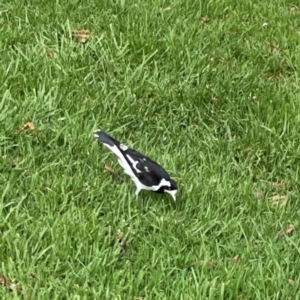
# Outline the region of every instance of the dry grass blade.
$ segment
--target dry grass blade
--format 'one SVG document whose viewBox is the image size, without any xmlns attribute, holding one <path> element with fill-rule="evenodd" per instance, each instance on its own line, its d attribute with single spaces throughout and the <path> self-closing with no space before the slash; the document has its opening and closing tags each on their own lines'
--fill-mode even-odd
<svg viewBox="0 0 300 300">
<path fill-rule="evenodd" d="M 253 192 L 252 190 L 252 195 L 256 198 L 261 199 L 259 200 L 264 200 L 265 198 L 264 194 L 262 192 L 255 190 Z"/>
<path fill-rule="evenodd" d="M 26 122 L 23 126 L 23 130 L 29 129 L 30 130 L 34 130 L 35 128 L 34 124 L 31 122 Z"/>
<path fill-rule="evenodd" d="M 50 48 L 46 47 L 46 55 L 48 58 L 52 58 L 53 56 L 53 52 Z"/>
<path fill-rule="evenodd" d="M 269 48 L 271 52 L 275 52 L 273 51 L 277 50 L 277 47 L 270 43 L 269 44 Z"/>
<path fill-rule="evenodd" d="M 122 177 L 120 175 L 113 171 L 113 170 L 109 165 L 105 164 L 104 169 L 104 170 L 113 175 L 113 176 L 116 180 L 120 182 L 123 181 Z"/>
<path fill-rule="evenodd" d="M 281 181 L 279 182 L 273 182 L 271 183 L 273 187 L 277 188 L 281 188 L 285 187 L 285 182 Z"/>
<path fill-rule="evenodd" d="M 89 30 L 85 30 L 81 29 L 83 30 L 72 30 L 72 37 L 77 39 L 80 43 L 85 44 L 88 40 L 90 36 L 90 32 Z"/>
<path fill-rule="evenodd" d="M 22 291 L 22 287 L 19 285 L 7 279 L 6 278 L 4 275 L 1 275 L 0 278 L 0 285 L 4 286 L 5 287 L 10 291 L 15 291 L 19 293 L 23 292 Z"/>
<path fill-rule="evenodd" d="M 107 172 L 114 173 L 113 169 L 109 166 L 110 165 L 105 164 L 104 168 Z"/>
<path fill-rule="evenodd" d="M 18 133 L 25 130 L 35 130 L 35 127 L 33 123 L 29 121 L 27 122 L 20 128 L 16 128 L 15 133 Z"/>
<path fill-rule="evenodd" d="M 124 234 L 121 230 L 118 230 L 117 234 L 115 235 L 114 240 L 118 241 L 119 244 L 121 249 L 121 253 L 125 253 L 127 250 L 127 243 L 125 239 Z"/>
<path fill-rule="evenodd" d="M 280 72 L 267 72 L 266 75 L 268 78 L 274 79 L 278 79 L 282 77 L 282 73 Z"/>
<path fill-rule="evenodd" d="M 294 11 L 298 10 L 298 7 L 295 5 L 291 5 L 289 8 L 290 13 L 291 12 L 295 12 Z"/>
<path fill-rule="evenodd" d="M 210 20 L 207 16 L 203 16 L 202 18 L 201 16 L 201 20 L 204 25 L 207 25 L 208 24 Z"/>
<path fill-rule="evenodd" d="M 231 262 L 235 264 L 239 262 L 240 260 L 239 255 L 237 255 L 229 260 L 231 261 Z"/>
<path fill-rule="evenodd" d="M 204 265 L 212 267 L 216 267 L 218 265 L 212 261 L 209 261 L 201 260 L 198 262 L 202 265 Z"/>
<path fill-rule="evenodd" d="M 275 195 L 271 197 L 270 196 L 269 200 L 271 204 L 275 206 L 279 206 L 281 207 L 287 204 L 287 196 L 285 195 Z"/>
<path fill-rule="evenodd" d="M 175 219 L 175 224 L 179 224 L 182 220 L 180 216 L 176 216 Z"/>
<path fill-rule="evenodd" d="M 280 231 L 277 233 L 277 237 L 285 236 L 285 235 L 289 234 L 294 231 L 294 226 L 291 224 L 289 225 L 284 229 Z"/>
</svg>

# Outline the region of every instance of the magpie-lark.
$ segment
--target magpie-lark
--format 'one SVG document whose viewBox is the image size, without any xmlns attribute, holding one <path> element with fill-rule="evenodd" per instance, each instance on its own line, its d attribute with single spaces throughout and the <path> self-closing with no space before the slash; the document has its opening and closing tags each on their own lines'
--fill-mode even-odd
<svg viewBox="0 0 300 300">
<path fill-rule="evenodd" d="M 130 148 L 116 140 L 112 137 L 106 133 L 99 129 L 94 131 L 94 135 L 98 142 L 103 144 L 118 157 L 118 161 L 121 166 L 126 174 L 130 176 L 136 186 L 136 190 L 135 194 L 138 196 L 139 192 L 144 189 L 145 190 L 153 191 L 157 193 L 169 193 L 172 197 L 174 201 L 176 201 L 177 185 L 175 181 L 171 179 L 169 175 L 164 168 L 146 156 L 140 153 L 135 150 Z"/>
</svg>

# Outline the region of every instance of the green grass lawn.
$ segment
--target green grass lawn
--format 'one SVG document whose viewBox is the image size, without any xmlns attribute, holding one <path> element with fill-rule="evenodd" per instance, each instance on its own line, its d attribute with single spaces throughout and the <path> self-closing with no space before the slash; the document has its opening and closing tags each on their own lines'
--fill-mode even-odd
<svg viewBox="0 0 300 300">
<path fill-rule="evenodd" d="M 238 1 L 234 0 L 204 1 L 189 0 L 119 1 L 36 1 L 3 0 L 0 6 L 0 93 L 0 234 L 0 299 L 130 299 L 134 300 L 175 299 L 189 300 L 196 299 L 299 299 L 300 279 L 299 199 L 300 137 L 300 4 L 296 1 Z M 164 166 L 179 185 L 178 201 L 174 203 L 170 196 L 141 192 L 142 209 L 136 202 L 134 184 L 124 175 L 113 154 L 95 142 L 92 133 L 95 128 L 101 128 L 126 144 L 146 154 Z M 72 37 L 72 30 L 90 30 L 90 36 L 85 44 Z M 28 120 L 34 124 L 35 130 L 21 128 Z M 105 165 L 111 167 L 121 180 L 104 170 Z"/>
</svg>

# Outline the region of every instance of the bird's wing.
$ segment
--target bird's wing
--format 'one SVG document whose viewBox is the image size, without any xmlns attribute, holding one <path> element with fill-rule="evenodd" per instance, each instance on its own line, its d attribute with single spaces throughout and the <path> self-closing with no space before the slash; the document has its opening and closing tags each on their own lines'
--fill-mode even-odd
<svg viewBox="0 0 300 300">
<path fill-rule="evenodd" d="M 170 176 L 163 167 L 141 153 L 137 151 L 122 144 L 106 133 L 100 130 L 96 130 L 93 135 L 97 138 L 98 142 L 102 143 L 111 151 L 118 157 L 118 162 L 123 168 L 126 174 L 130 175 L 132 177 L 134 176 L 138 178 L 140 182 L 147 186 L 154 186 L 159 185 L 162 179 L 169 180 Z"/>
<path fill-rule="evenodd" d="M 135 175 L 144 185 L 151 186 L 159 185 L 162 179 L 169 180 L 170 176 L 169 175 L 164 168 L 146 156 L 135 150 L 130 148 L 122 152 L 122 153 L 128 161 Z"/>
</svg>

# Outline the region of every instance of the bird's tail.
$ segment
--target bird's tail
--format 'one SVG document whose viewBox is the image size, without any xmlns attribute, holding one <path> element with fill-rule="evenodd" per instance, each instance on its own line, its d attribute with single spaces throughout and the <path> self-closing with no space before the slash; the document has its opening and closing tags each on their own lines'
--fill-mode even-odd
<svg viewBox="0 0 300 300">
<path fill-rule="evenodd" d="M 110 146 L 113 146 L 119 143 L 109 135 L 103 131 L 102 131 L 99 129 L 98 129 L 94 131 L 94 136 L 100 144 L 101 143 L 106 144 Z"/>
</svg>

